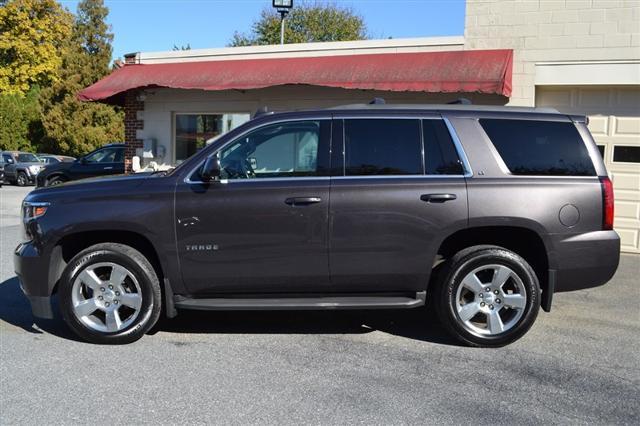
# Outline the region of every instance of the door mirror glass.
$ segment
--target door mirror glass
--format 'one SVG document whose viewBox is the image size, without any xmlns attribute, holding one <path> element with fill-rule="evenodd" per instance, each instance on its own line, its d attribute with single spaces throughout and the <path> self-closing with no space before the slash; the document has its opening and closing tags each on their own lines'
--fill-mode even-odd
<svg viewBox="0 0 640 426">
<path fill-rule="evenodd" d="M 213 155 L 207 158 L 203 166 L 201 171 L 200 176 L 203 182 L 210 182 L 219 178 L 221 173 L 219 156 Z"/>
</svg>

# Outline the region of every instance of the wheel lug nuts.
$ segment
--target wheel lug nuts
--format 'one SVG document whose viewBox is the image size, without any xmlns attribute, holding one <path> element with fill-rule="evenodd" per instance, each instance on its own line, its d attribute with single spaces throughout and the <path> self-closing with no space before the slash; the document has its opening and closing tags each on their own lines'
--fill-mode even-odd
<svg viewBox="0 0 640 426">
<path fill-rule="evenodd" d="M 109 289 L 113 289 L 113 285 L 109 285 L 109 287 L 108 285 Z"/>
<path fill-rule="evenodd" d="M 501 303 L 501 300 L 500 299 L 496 299 L 496 303 Z"/>
<path fill-rule="evenodd" d="M 103 296 L 98 296 L 99 301 L 100 300 L 103 300 Z"/>
<path fill-rule="evenodd" d="M 120 292 L 118 291 L 115 292 L 116 296 L 120 296 Z"/>
<path fill-rule="evenodd" d="M 110 304 L 111 303 L 107 302 L 106 301 L 105 306 L 109 307 L 107 306 L 110 306 Z"/>
<path fill-rule="evenodd" d="M 485 305 L 484 301 L 483 303 L 482 301 L 480 304 L 481 307 L 484 307 Z"/>
<path fill-rule="evenodd" d="M 496 290 L 495 289 L 494 294 L 498 295 L 496 294 L 499 294 L 498 290 Z"/>
<path fill-rule="evenodd" d="M 118 300 L 114 300 L 114 304 L 118 305 L 117 304 L 120 302 Z"/>
<path fill-rule="evenodd" d="M 484 294 L 482 293 L 480 293 L 479 297 L 483 298 L 484 296 Z"/>
<path fill-rule="evenodd" d="M 105 290 L 104 286 L 103 288 L 102 286 L 100 289 L 101 292 L 104 292 Z"/>
<path fill-rule="evenodd" d="M 489 308 L 493 310 L 494 308 L 494 306 L 493 305 L 489 305 Z"/>
</svg>

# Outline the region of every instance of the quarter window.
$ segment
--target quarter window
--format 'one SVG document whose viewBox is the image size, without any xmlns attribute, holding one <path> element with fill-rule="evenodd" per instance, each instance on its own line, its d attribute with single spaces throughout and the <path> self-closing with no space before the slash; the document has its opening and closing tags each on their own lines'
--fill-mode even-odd
<svg viewBox="0 0 640 426">
<path fill-rule="evenodd" d="M 420 132 L 420 121 L 411 119 L 350 119 L 344 121 L 345 149 L 345 172 L 347 176 L 362 175 L 408 175 L 423 174 L 421 141 Z"/>
<path fill-rule="evenodd" d="M 574 124 L 569 122 L 557 122 L 533 120 L 499 119 L 480 119 L 480 123 L 499 153 L 511 173 L 517 175 L 585 176 L 594 176 L 596 173 L 584 143 Z"/>
<path fill-rule="evenodd" d="M 243 179 L 285 177 L 316 176 L 326 174 L 326 167 L 319 163 L 321 128 L 323 122 L 317 121 L 295 121 L 297 122 L 280 123 L 266 126 L 252 132 L 229 145 L 220 152 L 220 159 L 222 179 Z M 326 121 L 323 125 L 330 126 L 330 122 Z"/>
<path fill-rule="evenodd" d="M 124 162 L 124 148 L 120 147 L 116 147 L 112 148 L 106 148 L 99 150 L 87 155 L 83 160 L 87 163 L 115 163 Z"/>
</svg>

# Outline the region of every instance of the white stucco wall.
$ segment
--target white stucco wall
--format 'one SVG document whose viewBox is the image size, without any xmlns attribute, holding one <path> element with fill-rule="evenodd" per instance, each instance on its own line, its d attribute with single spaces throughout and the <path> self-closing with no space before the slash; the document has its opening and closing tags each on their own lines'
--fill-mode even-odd
<svg viewBox="0 0 640 426">
<path fill-rule="evenodd" d="M 640 82 L 640 0 L 466 0 L 465 49 L 487 49 L 510 48 L 514 50 L 513 82 L 513 92 L 509 105 L 533 106 L 535 102 L 535 87 L 537 68 L 554 66 L 569 62 L 580 64 L 581 84 L 602 84 L 602 66 L 615 62 L 624 65 L 625 72 L 637 75 Z M 552 70 L 560 77 L 566 71 L 557 67 Z M 611 75 L 612 83 L 615 84 L 615 76 Z"/>
</svg>

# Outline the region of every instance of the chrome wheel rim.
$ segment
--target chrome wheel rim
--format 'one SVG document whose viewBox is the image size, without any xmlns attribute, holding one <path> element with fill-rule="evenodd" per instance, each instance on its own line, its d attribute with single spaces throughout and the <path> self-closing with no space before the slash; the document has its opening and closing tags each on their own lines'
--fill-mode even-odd
<svg viewBox="0 0 640 426">
<path fill-rule="evenodd" d="M 25 186 L 26 184 L 26 180 L 24 176 L 22 175 L 18 175 L 17 180 L 18 185 L 21 186 Z"/>
<path fill-rule="evenodd" d="M 117 332 L 125 329 L 133 323 L 139 315 L 142 304 L 142 292 L 139 284 L 133 273 L 121 265 L 110 262 L 102 262 L 87 266 L 78 274 L 73 284 L 71 301 L 74 315 L 80 322 L 90 329 L 98 332 L 109 333 Z"/>
<path fill-rule="evenodd" d="M 497 335 L 508 331 L 514 327 L 523 316 L 527 302 L 526 290 L 522 279 L 510 268 L 504 265 L 492 264 L 479 267 L 467 274 L 458 286 L 456 293 L 455 306 L 458 319 L 463 326 L 471 332 L 478 335 L 489 336 Z"/>
</svg>

